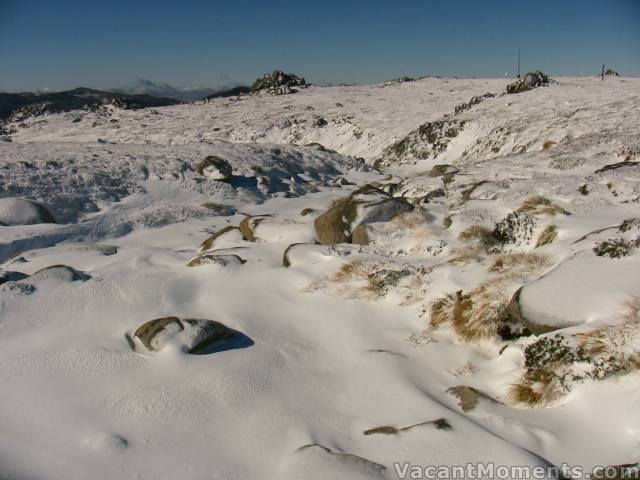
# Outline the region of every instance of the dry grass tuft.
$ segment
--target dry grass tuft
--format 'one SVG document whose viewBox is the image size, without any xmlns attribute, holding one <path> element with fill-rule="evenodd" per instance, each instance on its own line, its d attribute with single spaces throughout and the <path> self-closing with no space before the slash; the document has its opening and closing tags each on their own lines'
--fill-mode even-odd
<svg viewBox="0 0 640 480">
<path fill-rule="evenodd" d="M 408 305 L 422 300 L 426 292 L 426 288 L 430 281 L 429 274 L 437 265 L 429 268 L 393 265 L 374 262 L 365 262 L 358 259 L 344 264 L 334 274 L 322 277 L 314 281 L 305 290 L 311 292 L 318 290 L 324 290 L 331 294 L 345 298 L 357 298 L 373 300 L 384 297 L 392 291 L 401 298 L 401 305 Z"/>
<path fill-rule="evenodd" d="M 556 142 L 548 139 L 544 141 L 543 146 L 543 150 L 547 150 L 556 145 Z"/>
<path fill-rule="evenodd" d="M 530 252 L 523 252 L 519 253 L 504 254 L 497 257 L 488 271 L 503 273 L 507 272 L 526 273 L 536 273 L 549 268 L 554 264 L 553 260 L 548 256 Z"/>
<path fill-rule="evenodd" d="M 534 215 L 550 215 L 554 216 L 558 214 L 568 214 L 567 211 L 547 198 L 539 195 L 537 195 L 527 199 L 517 211 Z"/>
<path fill-rule="evenodd" d="M 380 295 L 384 286 L 380 282 L 376 282 L 370 271 L 361 261 L 352 261 L 342 265 L 338 271 L 330 279 L 331 281 L 340 283 L 342 282 L 357 281 L 365 283 L 362 289 L 365 293 L 365 296 L 375 297 Z"/>
<path fill-rule="evenodd" d="M 482 244 L 490 246 L 496 243 L 496 240 L 493 235 L 493 230 L 481 225 L 476 224 L 468 227 L 464 230 L 458 235 L 458 239 L 465 242 L 472 241 L 477 241 Z"/>
<path fill-rule="evenodd" d="M 452 248 L 450 256 L 446 263 L 453 265 L 465 265 L 473 262 L 477 262 L 481 260 L 483 255 L 487 253 L 485 248 L 479 244 L 473 244 L 461 247 Z"/>
<path fill-rule="evenodd" d="M 640 296 L 631 296 L 624 304 L 619 316 L 621 323 L 616 325 L 607 325 L 584 332 L 575 333 L 579 346 L 602 370 L 603 375 L 620 371 L 626 372 L 640 369 Z"/>
<path fill-rule="evenodd" d="M 566 365 L 550 365 L 546 368 L 538 369 L 529 372 L 521 378 L 519 382 L 510 386 L 507 392 L 507 397 L 511 403 L 524 405 L 534 408 L 538 408 L 551 405 L 556 402 L 566 394 L 566 389 L 562 384 L 561 380 L 562 376 L 556 373 L 556 369 L 566 369 Z"/>
<path fill-rule="evenodd" d="M 548 225 L 540 234 L 537 239 L 535 246 L 535 249 L 551 243 L 556 239 L 558 235 L 556 225 Z"/>
<path fill-rule="evenodd" d="M 444 324 L 450 324 L 458 337 L 465 342 L 472 342 L 499 336 L 506 338 L 512 336 L 511 329 L 513 322 L 509 313 L 508 306 L 510 298 L 505 285 L 512 279 L 506 276 L 483 283 L 475 289 L 466 294 L 461 291 L 436 299 L 431 306 L 431 315 L 430 322 L 432 326 L 438 326 Z"/>
<path fill-rule="evenodd" d="M 624 309 L 621 315 L 623 321 L 628 324 L 640 324 L 640 295 L 634 295 L 627 299 L 624 303 Z"/>
</svg>

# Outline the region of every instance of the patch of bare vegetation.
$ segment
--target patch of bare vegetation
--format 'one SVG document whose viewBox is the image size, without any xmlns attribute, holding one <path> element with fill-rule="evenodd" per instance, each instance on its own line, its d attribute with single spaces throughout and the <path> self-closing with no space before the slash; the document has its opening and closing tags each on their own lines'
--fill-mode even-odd
<svg viewBox="0 0 640 480">
<path fill-rule="evenodd" d="M 421 300 L 426 293 L 426 288 L 430 281 L 428 275 L 432 269 L 407 265 L 382 264 L 374 261 L 355 260 L 343 264 L 334 274 L 320 278 L 309 285 L 306 290 L 311 291 L 321 290 L 345 298 L 374 300 L 385 297 L 392 292 L 400 296 L 402 305 L 412 304 Z"/>
<path fill-rule="evenodd" d="M 508 272 L 529 273 L 538 273 L 548 269 L 552 266 L 554 262 L 549 256 L 531 252 L 524 252 L 520 253 L 516 253 L 499 255 L 488 270 L 492 272 L 504 273 Z"/>
<path fill-rule="evenodd" d="M 486 282 L 467 293 L 460 291 L 446 295 L 432 302 L 430 322 L 432 326 L 450 325 L 458 338 L 465 342 L 474 342 L 499 337 L 507 341 L 526 333 L 519 322 L 512 318 L 509 310 L 510 292 L 508 288 L 513 278 L 507 275 Z"/>
<path fill-rule="evenodd" d="M 614 375 L 624 374 L 640 370 L 640 296 L 634 296 L 625 302 L 623 310 L 619 316 L 620 323 L 612 325 L 605 325 L 567 337 L 559 333 L 554 336 L 544 336 L 525 347 L 525 371 L 519 380 L 508 389 L 508 398 L 512 403 L 533 408 L 539 408 L 554 404 L 569 392 L 575 382 L 586 379 L 601 379 Z"/>
<path fill-rule="evenodd" d="M 548 225 L 539 235 L 536 241 L 535 248 L 538 248 L 547 245 L 551 243 L 558 237 L 557 228 L 555 225 Z"/>
<path fill-rule="evenodd" d="M 533 215 L 549 215 L 554 216 L 560 214 L 568 215 L 567 211 L 547 198 L 539 195 L 527 199 L 517 211 L 527 213 Z"/>
</svg>

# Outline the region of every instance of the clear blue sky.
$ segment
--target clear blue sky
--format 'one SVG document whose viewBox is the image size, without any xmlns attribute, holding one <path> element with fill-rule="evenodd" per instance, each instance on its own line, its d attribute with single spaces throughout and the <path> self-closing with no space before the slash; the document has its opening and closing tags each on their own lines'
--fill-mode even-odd
<svg viewBox="0 0 640 480">
<path fill-rule="evenodd" d="M 626 75 L 640 75 L 640 0 L 538 0 L 531 2 L 508 0 L 389 1 L 309 0 L 180 1 L 146 0 L 0 0 L 0 90 L 59 89 L 78 86 L 106 88 L 129 84 L 140 77 L 179 86 L 217 86 L 235 82 L 246 83 L 276 67 L 299 73 L 314 83 L 338 82 L 369 83 L 406 75 L 428 74 L 495 77 L 515 69 L 517 50 L 521 45 L 523 70 L 540 68 L 552 74 L 595 74 L 603 62 Z"/>
</svg>

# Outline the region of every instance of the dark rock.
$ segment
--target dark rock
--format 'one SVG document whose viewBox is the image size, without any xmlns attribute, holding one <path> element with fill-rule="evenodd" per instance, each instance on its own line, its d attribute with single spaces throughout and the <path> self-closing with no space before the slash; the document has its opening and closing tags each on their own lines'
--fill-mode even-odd
<svg viewBox="0 0 640 480">
<path fill-rule="evenodd" d="M 250 88 L 251 92 L 266 91 L 277 94 L 282 94 L 293 93 L 298 90 L 293 87 L 302 87 L 306 86 L 306 82 L 304 78 L 291 73 L 286 73 L 280 70 L 276 70 L 269 74 L 266 74 L 262 77 L 257 79 Z"/>
<path fill-rule="evenodd" d="M 549 83 L 549 79 L 547 75 L 540 71 L 536 71 L 527 73 L 524 77 L 508 85 L 507 86 L 507 93 L 511 94 L 524 92 L 538 87 L 548 85 Z"/>
<path fill-rule="evenodd" d="M 200 161 L 197 167 L 197 171 L 199 174 L 218 181 L 229 182 L 232 178 L 232 168 L 228 161 L 216 156 L 211 155 Z"/>
</svg>

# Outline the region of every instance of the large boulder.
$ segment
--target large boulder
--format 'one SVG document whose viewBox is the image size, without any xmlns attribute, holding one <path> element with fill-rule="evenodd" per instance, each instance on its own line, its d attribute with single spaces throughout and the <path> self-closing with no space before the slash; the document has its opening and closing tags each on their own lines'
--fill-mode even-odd
<svg viewBox="0 0 640 480">
<path fill-rule="evenodd" d="M 232 179 L 232 168 L 228 161 L 216 156 L 212 155 L 202 160 L 197 167 L 197 172 L 202 175 L 214 180 L 228 182 Z"/>
<path fill-rule="evenodd" d="M 132 342 L 135 349 L 135 341 L 139 342 L 147 351 L 160 351 L 170 342 L 176 342 L 186 353 L 197 353 L 215 342 L 227 340 L 234 336 L 234 331 L 218 321 L 198 319 L 182 319 L 172 316 L 151 320 L 143 324 L 134 332 Z"/>
<path fill-rule="evenodd" d="M 541 71 L 537 71 L 533 72 L 529 72 L 520 79 L 508 85 L 507 86 L 507 93 L 511 94 L 524 92 L 535 88 L 549 84 L 549 80 L 548 76 Z"/>
<path fill-rule="evenodd" d="M 8 226 L 40 224 L 45 223 L 57 223 L 52 215 L 44 206 L 37 202 L 26 198 L 18 197 L 0 198 L 0 225 Z"/>
<path fill-rule="evenodd" d="M 340 243 L 352 243 L 354 232 L 359 226 L 377 222 L 385 222 L 390 220 L 402 213 L 410 211 L 415 208 L 404 199 L 396 198 L 373 186 L 367 185 L 348 196 L 334 201 L 327 211 L 315 219 L 314 225 L 318 239 L 323 245 L 330 245 Z"/>
<path fill-rule="evenodd" d="M 286 73 L 279 70 L 275 70 L 271 73 L 268 73 L 254 82 L 251 87 L 251 92 L 266 91 L 277 94 L 292 93 L 297 91 L 294 87 L 302 87 L 306 85 L 306 82 L 304 78 L 291 73 Z"/>
</svg>

